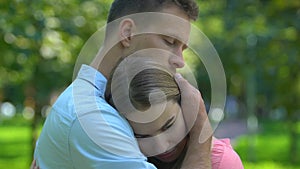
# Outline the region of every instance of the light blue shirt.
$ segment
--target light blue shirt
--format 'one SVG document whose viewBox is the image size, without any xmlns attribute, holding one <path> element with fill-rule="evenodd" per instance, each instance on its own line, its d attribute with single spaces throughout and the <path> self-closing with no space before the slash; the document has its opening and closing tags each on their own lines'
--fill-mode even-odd
<svg viewBox="0 0 300 169">
<path fill-rule="evenodd" d="M 37 142 L 35 152 L 35 158 L 40 169 L 118 169 L 122 168 L 127 169 L 155 169 L 154 165 L 147 162 L 147 158 L 142 154 L 134 137 L 132 129 L 124 117 L 120 116 L 118 112 L 105 101 L 104 97 L 107 81 L 103 75 L 95 69 L 87 65 L 83 65 L 80 70 L 77 77 L 74 81 L 59 97 L 53 107 L 44 124 L 43 129 Z"/>
</svg>

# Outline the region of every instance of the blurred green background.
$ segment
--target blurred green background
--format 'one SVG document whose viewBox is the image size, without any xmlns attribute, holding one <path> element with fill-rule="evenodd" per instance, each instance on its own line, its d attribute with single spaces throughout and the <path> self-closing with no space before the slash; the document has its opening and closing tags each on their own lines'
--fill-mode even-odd
<svg viewBox="0 0 300 169">
<path fill-rule="evenodd" d="M 231 138 L 235 149 L 241 157 L 246 169 L 295 169 L 300 168 L 300 101 L 300 0 L 272 0 L 268 1 L 260 0 L 199 0 L 200 12 L 199 19 L 194 24 L 204 32 L 216 48 L 222 61 L 226 73 L 228 94 L 224 118 L 216 132 L 216 136 Z M 89 37 L 98 29 L 104 26 L 111 0 L 49 0 L 45 1 L 25 0 L 1 0 L 0 5 L 0 131 L 0 168 L 22 169 L 29 167 L 35 142 L 49 109 L 59 94 L 72 80 L 74 65 L 82 47 Z M 185 54 L 187 62 L 193 69 L 205 101 L 209 104 L 210 98 L 210 86 L 208 76 L 201 62 L 192 57 L 187 58 L 191 54 L 188 50 Z"/>
</svg>

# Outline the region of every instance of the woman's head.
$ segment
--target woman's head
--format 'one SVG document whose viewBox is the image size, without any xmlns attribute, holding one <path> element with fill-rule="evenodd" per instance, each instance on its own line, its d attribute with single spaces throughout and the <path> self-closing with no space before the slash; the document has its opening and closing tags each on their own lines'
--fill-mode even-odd
<svg viewBox="0 0 300 169">
<path fill-rule="evenodd" d="M 174 72 L 166 67 L 167 58 L 170 53 L 161 53 L 161 50 L 152 50 L 143 50 L 125 58 L 118 66 L 115 70 L 109 81 L 108 85 L 111 89 L 106 91 L 107 98 L 111 104 L 115 106 L 119 113 L 125 117 L 133 129 L 141 150 L 147 157 L 154 156 L 167 152 L 169 153 L 163 155 L 162 161 L 168 162 L 177 158 L 182 151 L 185 144 L 184 139 L 189 131 L 188 126 L 190 125 L 185 122 L 186 119 L 181 111 L 180 103 L 180 92 L 173 76 Z M 180 148 L 176 147 L 182 141 Z"/>
<path fill-rule="evenodd" d="M 184 121 L 181 111 L 180 104 L 180 94 L 179 89 L 172 75 L 164 70 L 156 68 L 149 68 L 141 71 L 134 76 L 129 85 L 129 97 L 132 104 L 138 111 L 145 111 L 158 104 L 165 104 L 163 111 L 156 119 L 148 123 L 140 123 L 129 120 L 140 146 L 142 152 L 149 156 L 155 156 L 162 161 L 167 162 L 174 161 L 181 153 L 186 143 L 186 139 L 184 139 L 186 133 Z M 151 111 L 146 113 L 152 113 Z"/>
<path fill-rule="evenodd" d="M 161 102 L 165 100 L 170 101 L 170 100 L 175 101 L 179 103 L 180 98 L 180 94 L 179 89 L 172 75 L 165 71 L 157 68 L 147 68 L 138 73 L 131 81 L 129 87 L 129 96 L 132 103 L 137 109 L 142 111 L 148 109 L 151 105 L 152 102 L 152 104 L 156 104 Z M 153 97 L 150 97 L 154 94 L 158 92 L 162 92 L 163 96 L 158 94 Z M 151 103 L 150 103 L 150 99 L 151 99 Z"/>
</svg>

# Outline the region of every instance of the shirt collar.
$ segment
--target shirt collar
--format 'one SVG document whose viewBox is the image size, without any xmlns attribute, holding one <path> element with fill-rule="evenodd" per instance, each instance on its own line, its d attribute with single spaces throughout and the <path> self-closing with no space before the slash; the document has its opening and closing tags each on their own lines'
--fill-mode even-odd
<svg viewBox="0 0 300 169">
<path fill-rule="evenodd" d="M 105 90 L 106 90 L 107 80 L 104 76 L 104 75 L 94 68 L 90 66 L 83 64 L 80 69 L 78 73 L 78 77 L 76 78 L 85 80 L 92 84 L 97 90 L 99 95 L 104 98 Z"/>
</svg>

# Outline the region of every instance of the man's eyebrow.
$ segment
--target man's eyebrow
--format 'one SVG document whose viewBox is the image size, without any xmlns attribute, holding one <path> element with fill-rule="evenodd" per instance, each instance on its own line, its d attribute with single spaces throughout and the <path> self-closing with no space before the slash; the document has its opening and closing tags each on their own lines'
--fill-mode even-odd
<svg viewBox="0 0 300 169">
<path fill-rule="evenodd" d="M 172 33 L 164 35 L 175 39 L 176 39 L 176 40 L 181 42 L 185 44 L 186 46 L 188 44 L 188 40 L 181 37 L 175 34 Z"/>
<path fill-rule="evenodd" d="M 161 35 L 168 37 L 173 38 L 178 41 L 185 44 L 186 46 L 188 43 L 188 39 L 184 39 L 184 38 L 177 35 L 173 33 L 166 33 Z"/>
</svg>

